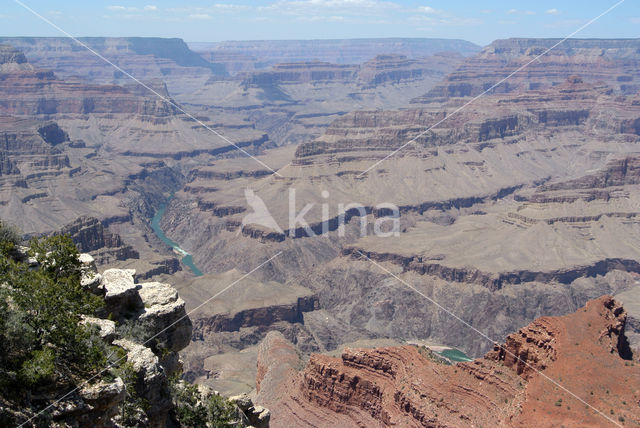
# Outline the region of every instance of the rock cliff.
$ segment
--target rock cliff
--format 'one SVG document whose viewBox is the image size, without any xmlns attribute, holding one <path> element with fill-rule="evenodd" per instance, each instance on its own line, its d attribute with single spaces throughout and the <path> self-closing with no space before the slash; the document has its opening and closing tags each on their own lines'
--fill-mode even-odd
<svg viewBox="0 0 640 428">
<path fill-rule="evenodd" d="M 480 48 L 472 43 L 462 40 L 428 39 L 403 39 L 399 38 L 389 39 L 378 39 L 324 40 L 256 41 L 228 41 L 213 43 L 189 43 L 190 48 L 212 63 L 223 63 L 229 73 L 265 69 L 279 63 L 304 62 L 316 60 L 336 64 L 360 64 L 382 54 L 395 54 L 404 55 L 412 59 L 428 56 L 444 51 L 457 52 L 465 56 L 476 53 Z"/>
<path fill-rule="evenodd" d="M 640 41 L 636 39 L 603 40 L 599 39 L 570 39 L 563 42 L 544 55 L 539 56 L 558 43 L 559 39 L 514 39 L 496 40 L 478 54 L 469 58 L 454 72 L 424 96 L 416 98 L 413 102 L 420 103 L 436 102 L 452 97 L 473 97 L 487 90 L 523 65 L 528 63 L 526 70 L 521 71 L 493 89 L 491 93 L 502 93 L 540 89 L 563 83 L 570 75 L 579 74 L 586 81 L 593 83 L 598 82 L 605 82 L 615 88 L 617 92 L 630 95 L 639 92 L 640 84 L 636 79 L 640 62 L 637 53 Z"/>
<path fill-rule="evenodd" d="M 91 253 L 98 265 L 106 265 L 111 262 L 116 260 L 139 259 L 140 254 L 129 245 L 124 244 L 120 236 L 116 234 L 110 233 L 98 219 L 90 217 L 80 217 L 70 224 L 64 227 L 61 231 L 62 234 L 68 234 L 81 252 Z"/>
<path fill-rule="evenodd" d="M 476 426 L 480 425 L 535 426 L 560 423 L 571 426 L 600 425 L 612 422 L 638 423 L 638 392 L 636 386 L 640 378 L 640 370 L 624 343 L 625 311 L 610 296 L 604 296 L 589 303 L 570 316 L 541 318 L 509 337 L 504 345 L 498 345 L 484 357 L 469 362 L 446 365 L 428 358 L 429 354 L 422 348 L 414 346 L 372 349 L 346 349 L 339 358 L 314 354 L 301 372 L 297 368 L 300 363 L 290 345 L 275 335 L 268 336 L 260 347 L 258 402 L 270 404 L 272 426 L 336 426 Z"/>
<path fill-rule="evenodd" d="M 52 234 L 66 226 L 70 220 L 80 217 L 93 217 L 101 224 L 71 225 L 69 232 L 83 234 L 75 238 L 77 243 L 93 239 L 90 250 L 99 264 L 137 269 L 141 278 L 173 273 L 180 269 L 180 263 L 171 250 L 154 237 L 148 222 L 169 195 L 179 187 L 182 180 L 180 163 L 196 157 L 213 157 L 236 149 L 233 145 L 205 131 L 170 104 L 137 87 L 108 84 L 88 83 L 75 77 L 64 79 L 53 72 L 34 67 L 26 61 L 25 55 L 12 48 L 3 48 L 0 90 L 3 95 L 0 106 L 3 116 L 0 121 L 0 217 L 13 219 L 27 235 Z M 29 55 L 44 55 L 48 52 L 78 52 L 66 42 L 57 45 L 53 39 L 25 41 L 30 47 Z M 267 138 L 264 133 L 242 128 L 232 140 L 251 151 L 265 143 Z M 161 85 L 153 85 L 168 98 L 168 92 Z M 113 235 L 119 235 L 124 243 L 116 243 Z M 206 62 L 194 54 L 197 62 Z M 95 246 L 103 243 L 105 247 L 101 250 Z M 109 228 L 106 235 L 99 228 Z M 128 56 L 124 46 L 121 55 Z"/>
<path fill-rule="evenodd" d="M 183 40 L 174 38 L 130 37 L 114 38 L 88 37 L 78 39 L 83 43 L 140 80 L 146 82 L 161 80 L 166 82 L 172 93 L 179 94 L 186 91 L 190 91 L 214 75 L 225 76 L 224 65 L 208 62 L 190 49 Z M 130 78 L 114 68 L 69 38 L 57 37 L 2 37 L 0 43 L 10 44 L 24 53 L 24 57 L 37 68 L 54 70 L 63 79 L 80 77 L 87 80 L 103 84 L 117 83 L 119 84 L 130 83 Z"/>
</svg>

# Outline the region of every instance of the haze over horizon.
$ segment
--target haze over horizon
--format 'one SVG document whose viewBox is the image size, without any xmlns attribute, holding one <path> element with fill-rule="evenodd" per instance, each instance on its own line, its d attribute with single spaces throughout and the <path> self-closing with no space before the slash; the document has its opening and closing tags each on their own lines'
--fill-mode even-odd
<svg viewBox="0 0 640 428">
<path fill-rule="evenodd" d="M 259 40 L 334 39 L 399 37 L 464 39 L 483 46 L 498 38 L 527 37 L 564 38 L 618 2 L 597 2 L 558 1 L 520 2 L 515 8 L 512 2 L 491 0 L 480 3 L 468 1 L 449 2 L 441 0 L 426 2 L 407 0 L 327 0 L 193 1 L 176 6 L 175 2 L 153 0 L 81 2 L 75 0 L 53 4 L 40 0 L 22 2 L 73 36 L 108 36 L 179 37 L 188 42 L 208 42 L 232 40 Z M 628 0 L 573 37 L 580 38 L 639 38 L 640 11 Z M 64 36 L 58 30 L 34 15 L 17 2 L 7 2 L 0 16 L 4 36 Z"/>
</svg>

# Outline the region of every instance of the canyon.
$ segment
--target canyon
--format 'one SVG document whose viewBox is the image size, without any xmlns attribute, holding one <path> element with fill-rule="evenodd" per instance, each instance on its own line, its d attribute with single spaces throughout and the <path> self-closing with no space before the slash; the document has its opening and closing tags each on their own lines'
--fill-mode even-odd
<svg viewBox="0 0 640 428">
<path fill-rule="evenodd" d="M 57 38 L 0 38 L 0 218 L 18 225 L 27 237 L 65 233 L 102 268 L 135 269 L 137 278 L 174 285 L 194 328 L 189 343 L 180 348 L 186 379 L 229 395 L 246 393 L 272 411 L 271 425 L 320 426 L 458 426 L 485 425 L 527 426 L 539 416 L 551 424 L 603 424 L 602 417 L 545 381 L 547 375 L 569 389 L 595 392 L 588 404 L 637 424 L 637 354 L 640 350 L 640 94 L 639 40 L 570 39 L 547 52 L 558 39 L 500 39 L 483 48 L 461 40 L 407 39 L 186 43 L 179 39 L 131 38 L 84 38 L 80 40 L 146 85 L 146 89 L 69 39 Z M 453 364 L 433 351 L 438 345 L 463 351 L 475 360 Z M 572 361 L 595 372 L 599 360 L 607 367 L 586 384 L 571 367 Z M 150 221 L 162 209 L 157 223 L 167 240 L 155 234 Z M 180 261 L 188 252 L 201 276 Z M 377 233 L 379 224 L 385 232 L 396 219 L 399 233 Z M 528 68 L 497 84 L 523 64 Z"/>
<path fill-rule="evenodd" d="M 306 364 L 300 361 L 292 344 L 275 332 L 269 334 L 261 346 L 258 363 L 258 395 L 260 402 L 271 404 L 274 426 L 431 426 L 533 426 L 562 424 L 566 426 L 601 426 L 612 423 L 638 424 L 638 384 L 640 377 L 638 362 L 630 363 L 624 337 L 626 312 L 610 295 L 589 302 L 575 313 L 561 317 L 542 317 L 508 336 L 504 345 L 498 345 L 484 356 L 473 361 L 449 365 L 435 359 L 428 348 L 413 346 L 367 349 L 347 348 L 338 356 L 312 355 Z M 607 373 L 622 373 L 626 374 L 621 381 Z M 561 379 L 562 388 L 554 381 Z"/>
</svg>

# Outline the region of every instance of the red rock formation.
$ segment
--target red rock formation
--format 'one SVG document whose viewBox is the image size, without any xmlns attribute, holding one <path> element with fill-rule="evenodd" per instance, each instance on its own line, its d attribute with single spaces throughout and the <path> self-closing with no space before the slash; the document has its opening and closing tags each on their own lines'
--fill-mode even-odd
<svg viewBox="0 0 640 428">
<path fill-rule="evenodd" d="M 483 358 L 450 366 L 440 364 L 429 358 L 429 354 L 414 346 L 358 350 L 346 349 L 339 358 L 313 354 L 302 372 L 295 372 L 294 348 L 280 337 L 272 336 L 261 345 L 258 367 L 259 400 L 272 410 L 272 426 L 427 426 L 432 427 L 477 426 L 605 426 L 611 423 L 640 424 L 640 368 L 637 360 L 633 362 L 624 338 L 625 312 L 609 295 L 590 302 L 576 313 L 561 317 L 543 317 L 508 337 L 504 345 L 497 347 Z"/>
<path fill-rule="evenodd" d="M 546 318 L 541 318 L 536 320 L 516 333 L 508 336 L 504 345 L 500 346 L 495 346 L 493 351 L 489 352 L 485 357 L 486 359 L 498 361 L 516 371 L 517 374 L 528 379 L 545 369 L 557 359 L 555 346 L 558 333 L 550 319 Z"/>
</svg>

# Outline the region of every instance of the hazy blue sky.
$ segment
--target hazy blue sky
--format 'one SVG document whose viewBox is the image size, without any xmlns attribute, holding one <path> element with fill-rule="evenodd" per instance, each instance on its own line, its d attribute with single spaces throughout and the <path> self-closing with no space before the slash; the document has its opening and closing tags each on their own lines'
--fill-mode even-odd
<svg viewBox="0 0 640 428">
<path fill-rule="evenodd" d="M 497 38 L 518 37 L 564 37 L 617 2 L 617 0 L 546 1 L 501 1 L 495 0 L 469 1 L 337 0 L 311 0 L 205 1 L 189 0 L 177 2 L 155 0 L 133 1 L 78 0 L 70 1 L 20 0 L 75 36 L 146 36 L 179 37 L 189 41 L 382 37 L 427 37 L 460 38 L 484 45 Z M 640 37 L 640 5 L 638 0 L 625 0 L 621 5 L 580 33 L 575 37 L 632 38 Z M 0 12 L 0 36 L 57 36 L 61 34 L 28 12 L 13 0 L 4 0 Z"/>
</svg>

